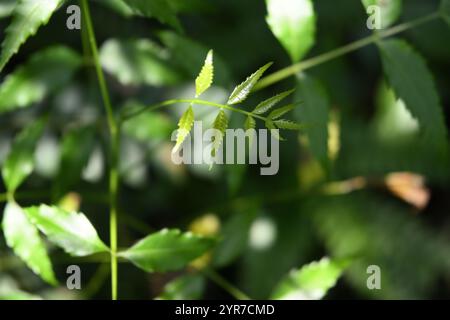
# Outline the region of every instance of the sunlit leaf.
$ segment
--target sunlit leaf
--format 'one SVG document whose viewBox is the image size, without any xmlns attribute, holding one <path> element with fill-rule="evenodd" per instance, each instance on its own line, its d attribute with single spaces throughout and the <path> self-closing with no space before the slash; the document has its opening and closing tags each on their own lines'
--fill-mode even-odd
<svg viewBox="0 0 450 320">
<path fill-rule="evenodd" d="M 312 0 L 266 0 L 268 14 L 267 21 L 273 33 L 288 52 L 293 62 L 298 62 L 308 51 L 314 45 L 315 37 L 315 15 Z"/>
<path fill-rule="evenodd" d="M 31 223 L 23 210 L 14 202 L 8 202 L 4 210 L 2 225 L 7 245 L 14 250 L 14 253 L 24 261 L 31 270 L 47 282 L 53 285 L 57 283 L 47 251 L 44 243 L 40 237 L 37 228 Z"/>
<path fill-rule="evenodd" d="M 140 268 L 148 272 L 163 272 L 176 270 L 182 268 L 196 258 L 208 251 L 215 244 L 215 240 L 201 236 L 195 235 L 191 233 L 182 233 L 178 230 L 169 230 L 165 229 L 161 231 L 150 235 L 140 241 L 130 248 L 118 255 L 127 259 Z"/>
<path fill-rule="evenodd" d="M 12 13 L 17 2 L 17 0 L 3 0 L 0 4 L 0 18 L 6 17 L 12 14 Z"/>
<path fill-rule="evenodd" d="M 245 100 L 248 96 L 253 88 L 264 73 L 273 63 L 268 63 L 259 69 L 254 73 L 247 78 L 244 82 L 237 86 L 229 97 L 228 104 L 237 104 Z"/>
<path fill-rule="evenodd" d="M 275 126 L 281 129 L 292 130 L 298 130 L 302 129 L 302 126 L 299 124 L 289 120 L 282 119 L 274 121 Z"/>
<path fill-rule="evenodd" d="M 2 175 L 6 186 L 9 192 L 13 193 L 25 179 L 28 176 L 32 173 L 34 166 L 34 151 L 37 143 L 43 131 L 46 121 L 42 120 L 39 120 L 34 123 L 25 129 L 18 135 L 13 144 L 12 149 L 7 158 L 2 168 Z"/>
<path fill-rule="evenodd" d="M 181 276 L 170 282 L 164 287 L 162 294 L 157 298 L 163 300 L 196 300 L 201 299 L 204 291 L 206 282 L 203 276 L 196 274 L 188 275 Z"/>
<path fill-rule="evenodd" d="M 225 132 L 228 126 L 228 118 L 224 110 L 220 110 L 217 116 L 214 121 L 213 125 L 213 129 L 217 130 L 219 134 L 219 135 L 215 137 L 214 141 L 212 142 L 213 146 L 212 145 L 211 155 L 214 157 L 219 149 L 225 135 Z"/>
<path fill-rule="evenodd" d="M 14 110 L 18 108 L 26 107 L 33 103 L 39 102 L 49 94 L 66 84 L 72 77 L 77 69 L 81 66 L 82 60 L 78 54 L 69 48 L 58 46 L 48 48 L 33 55 L 30 60 L 8 76 L 0 86 L 0 113 Z"/>
<path fill-rule="evenodd" d="M 196 98 L 197 98 L 210 87 L 213 82 L 214 71 L 213 60 L 213 52 L 214 51 L 210 50 L 207 56 L 204 64 L 198 77 L 197 77 L 195 82 L 196 86 Z"/>
<path fill-rule="evenodd" d="M 262 114 L 266 112 L 272 108 L 274 106 L 293 93 L 296 90 L 292 90 L 286 91 L 276 95 L 264 101 L 257 105 L 257 106 L 252 112 L 252 113 L 257 114 Z"/>
<path fill-rule="evenodd" d="M 305 266 L 298 270 L 291 271 L 287 277 L 279 283 L 272 296 L 273 299 L 282 300 L 315 300 L 322 299 L 326 294 L 328 290 L 334 286 L 349 262 L 334 261 L 327 258 L 324 258 L 317 262 L 313 262 Z"/>
<path fill-rule="evenodd" d="M 305 74 L 302 74 L 297 77 L 297 92 L 294 99 L 303 101 L 302 107 L 296 108 L 294 113 L 297 121 L 306 124 L 306 128 L 305 131 L 308 138 L 310 148 L 314 157 L 321 162 L 324 166 L 328 160 L 328 131 L 329 109 L 329 102 L 327 94 L 321 83 L 317 80 Z"/>
<path fill-rule="evenodd" d="M 168 24 L 177 29 L 181 31 L 181 25 L 177 17 L 174 9 L 171 2 L 168 0 L 154 0 L 150 1 L 146 0 L 123 0 L 134 12 L 147 17 L 154 17 L 160 21 L 160 22 Z"/>
<path fill-rule="evenodd" d="M 254 129 L 255 129 L 256 125 L 256 122 L 254 118 L 250 116 L 249 115 L 246 119 L 244 126 L 245 130 Z"/>
<path fill-rule="evenodd" d="M 444 119 L 442 107 L 436 90 L 433 78 L 423 58 L 404 41 L 396 39 L 383 41 L 379 44 L 383 65 L 387 78 L 397 97 L 402 99 L 414 118 L 418 120 L 425 139 L 429 143 L 439 149 L 443 148 L 447 143 L 447 132 Z"/>
<path fill-rule="evenodd" d="M 73 212 L 69 212 L 55 206 L 41 205 L 24 209 L 31 222 L 38 227 L 40 231 L 46 235 L 50 241 L 57 245 L 73 256 L 84 256 L 102 252 L 109 252 L 108 248 L 100 239 L 95 229 L 91 223 L 83 213 Z"/>
<path fill-rule="evenodd" d="M 6 30 L 6 35 L 2 44 L 2 51 L 0 57 L 0 72 L 12 56 L 17 53 L 20 47 L 27 39 L 29 37 L 35 34 L 40 26 L 46 24 L 54 12 L 64 0 L 19 0 L 13 12 L 13 18 L 11 23 Z"/>
<path fill-rule="evenodd" d="M 381 28 L 385 28 L 391 25 L 400 17 L 402 10 L 402 0 L 362 0 L 363 6 L 367 9 L 372 6 L 377 6 L 380 10 L 380 20 Z M 373 14 L 375 12 L 369 12 Z"/>
<path fill-rule="evenodd" d="M 177 152 L 188 135 L 193 125 L 194 121 L 194 113 L 191 105 L 189 107 L 182 116 L 180 120 L 179 119 L 178 127 L 176 144 L 172 151 L 173 153 Z"/>
<path fill-rule="evenodd" d="M 290 104 L 285 106 L 284 106 L 274 110 L 268 115 L 268 119 L 274 120 L 279 118 L 289 112 L 294 109 L 295 105 L 294 104 Z"/>
<path fill-rule="evenodd" d="M 129 85 L 150 85 L 155 86 L 172 85 L 180 82 L 184 78 L 177 69 L 172 66 L 168 52 L 156 44 L 146 39 L 132 39 L 124 40 L 110 39 L 102 45 L 100 52 L 100 58 L 104 69 L 116 77 L 122 84 Z"/>
</svg>

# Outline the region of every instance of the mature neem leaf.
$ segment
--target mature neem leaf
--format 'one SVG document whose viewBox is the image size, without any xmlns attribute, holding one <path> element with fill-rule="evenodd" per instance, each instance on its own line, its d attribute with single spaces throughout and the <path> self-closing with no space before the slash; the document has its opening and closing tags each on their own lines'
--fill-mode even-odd
<svg viewBox="0 0 450 320">
<path fill-rule="evenodd" d="M 198 274 L 190 274 L 181 276 L 170 282 L 165 286 L 163 293 L 156 299 L 165 300 L 194 300 L 201 299 L 203 293 L 205 288 L 206 283 L 205 279 L 202 275 Z"/>
<path fill-rule="evenodd" d="M 251 75 L 242 83 L 236 87 L 230 96 L 227 104 L 236 104 L 240 103 L 246 99 L 250 93 L 253 88 L 264 73 L 264 72 L 274 63 L 270 62 L 257 70 L 256 72 Z"/>
<path fill-rule="evenodd" d="M 294 109 L 295 105 L 293 104 L 289 104 L 287 105 L 274 110 L 268 115 L 268 119 L 274 120 L 280 118 L 280 117 Z"/>
<path fill-rule="evenodd" d="M 279 129 L 275 126 L 274 122 L 268 118 L 266 122 L 265 120 L 265 125 L 267 129 L 269 129 L 272 136 L 276 139 L 281 141 L 285 140 L 279 133 Z"/>
<path fill-rule="evenodd" d="M 303 128 L 300 124 L 297 123 L 290 120 L 281 119 L 279 120 L 274 121 L 275 126 L 281 129 L 294 130 L 299 130 Z"/>
<path fill-rule="evenodd" d="M 213 129 L 217 130 L 218 135 L 216 135 L 213 142 L 211 143 L 213 144 L 211 152 L 212 157 L 214 157 L 219 149 L 225 135 L 225 132 L 228 126 L 228 119 L 224 110 L 221 109 L 218 114 L 214 121 L 213 125 Z"/>
<path fill-rule="evenodd" d="M 309 145 L 313 155 L 317 159 L 324 165 L 328 162 L 328 133 L 329 111 L 329 100 L 326 92 L 321 83 L 317 80 L 305 74 L 302 74 L 297 77 L 297 92 L 294 98 L 303 101 L 303 104 L 301 108 L 297 108 L 294 112 L 295 117 L 298 122 L 308 124 L 306 131 L 307 136 L 309 141 Z"/>
<path fill-rule="evenodd" d="M 17 53 L 20 47 L 27 39 L 29 37 L 35 34 L 40 26 L 46 24 L 52 15 L 63 1 L 64 0 L 48 0 L 44 1 L 40 0 L 19 0 L 13 12 L 13 18 L 11 23 L 6 30 L 6 36 L 2 44 L 2 51 L 0 57 L 0 72 L 12 56 Z"/>
<path fill-rule="evenodd" d="M 123 85 L 148 85 L 157 86 L 172 85 L 180 82 L 184 78 L 180 71 L 173 67 L 168 52 L 152 41 L 145 39 L 129 39 L 124 41 L 116 39 L 110 39 L 103 44 L 100 50 L 100 59 L 104 69 L 116 77 Z"/>
<path fill-rule="evenodd" d="M 313 46 L 315 41 L 316 21 L 312 0 L 266 0 L 268 15 L 266 19 L 269 26 L 274 35 L 288 52 L 293 62 L 298 62 L 309 50 Z"/>
<path fill-rule="evenodd" d="M 188 135 L 193 125 L 194 121 L 194 113 L 191 105 L 185 112 L 182 116 L 180 120 L 179 119 L 178 127 L 176 144 L 172 151 L 173 153 L 177 152 Z"/>
<path fill-rule="evenodd" d="M 440 9 L 441 13 L 443 16 L 445 20 L 449 25 L 450 27 L 450 0 L 442 0 Z"/>
<path fill-rule="evenodd" d="M 199 75 L 196 79 L 195 83 L 196 85 L 196 98 L 197 98 L 210 87 L 213 82 L 214 71 L 213 60 L 213 52 L 214 51 L 210 50 L 207 55 L 206 59 Z"/>
<path fill-rule="evenodd" d="M 31 222 L 35 225 L 47 236 L 49 240 L 57 245 L 73 256 L 84 256 L 102 252 L 109 252 L 108 248 L 101 240 L 92 224 L 83 213 L 73 212 L 69 212 L 55 206 L 42 205 L 26 208 L 24 209 Z"/>
<path fill-rule="evenodd" d="M 154 0 L 150 1 L 146 0 L 122 0 L 136 13 L 148 17 L 153 17 L 157 18 L 160 22 L 168 24 L 180 31 L 182 28 L 175 11 L 170 1 L 166 0 Z"/>
<path fill-rule="evenodd" d="M 445 148 L 447 141 L 447 133 L 442 109 L 432 76 L 423 59 L 409 44 L 402 40 L 394 39 L 380 42 L 379 47 L 381 54 L 384 70 L 391 86 L 394 90 L 398 98 L 401 98 L 405 103 L 412 116 L 418 120 L 426 142 L 440 149 Z"/>
<path fill-rule="evenodd" d="M 82 127 L 74 128 L 65 133 L 62 141 L 59 170 L 53 189 L 53 194 L 54 200 L 57 200 L 65 194 L 80 180 L 82 172 L 89 159 L 95 143 L 94 128 L 89 126 L 90 127 Z"/>
<path fill-rule="evenodd" d="M 14 202 L 8 202 L 4 210 L 2 225 L 7 245 L 14 250 L 14 253 L 24 261 L 30 269 L 44 280 L 52 285 L 56 285 L 57 281 L 53 272 L 51 262 L 47 254 L 46 248 L 44 243 L 40 237 L 37 229 L 30 221 L 20 206 Z"/>
<path fill-rule="evenodd" d="M 40 101 L 46 96 L 64 85 L 70 80 L 77 69 L 81 66 L 82 60 L 80 56 L 75 52 L 68 48 L 60 46 L 55 46 L 34 54 L 30 60 L 7 77 L 4 82 L 0 85 L 0 113 L 6 112 L 25 107 Z"/>
<path fill-rule="evenodd" d="M 178 230 L 172 230 L 164 229 L 162 231 L 152 234 L 141 240 L 133 246 L 125 251 L 118 254 L 129 260 L 138 267 L 148 272 L 160 272 L 173 271 L 182 268 L 196 258 L 208 251 L 215 243 L 214 239 L 200 236 L 189 233 L 182 233 Z"/>
<path fill-rule="evenodd" d="M 328 290 L 335 286 L 337 281 L 347 266 L 349 261 L 335 261 L 327 258 L 324 258 L 317 262 L 313 262 L 304 266 L 300 269 L 291 271 L 287 277 L 278 284 L 272 296 L 272 299 L 285 300 L 318 300 L 323 298 L 326 294 Z"/>
<path fill-rule="evenodd" d="M 34 152 L 37 142 L 43 131 L 46 121 L 42 119 L 37 121 L 25 129 L 18 135 L 13 144 L 11 151 L 8 155 L 2 168 L 2 175 L 8 192 L 14 193 L 15 191 L 25 179 L 28 176 L 32 173 L 34 166 Z"/>
<path fill-rule="evenodd" d="M 380 11 L 380 17 L 379 15 L 380 20 L 381 28 L 385 28 L 391 25 L 396 21 L 397 21 L 401 14 L 402 10 L 402 0 L 362 0 L 362 2 L 367 11 L 371 7 L 376 6 Z M 373 14 L 374 12 L 371 11 L 367 13 Z"/>
<path fill-rule="evenodd" d="M 274 106 L 283 100 L 290 95 L 295 91 L 295 89 L 291 89 L 293 90 L 286 91 L 276 95 L 264 101 L 257 105 L 257 106 L 252 112 L 252 113 L 257 114 L 263 114 L 269 110 Z"/>
</svg>

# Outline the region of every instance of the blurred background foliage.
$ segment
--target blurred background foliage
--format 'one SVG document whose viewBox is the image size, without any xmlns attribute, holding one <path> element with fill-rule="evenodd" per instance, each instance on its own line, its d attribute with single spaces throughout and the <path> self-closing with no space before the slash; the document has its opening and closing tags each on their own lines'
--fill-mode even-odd
<svg viewBox="0 0 450 320">
<path fill-rule="evenodd" d="M 252 298 L 267 298 L 281 278 L 290 270 L 322 257 L 352 258 L 353 262 L 328 297 L 340 299 L 355 298 L 450 298 L 450 163 L 447 156 L 441 157 L 427 144 L 418 144 L 418 124 L 386 84 L 376 46 L 367 47 L 309 70 L 308 75 L 320 80 L 320 84 L 309 83 L 303 90 L 317 89 L 331 107 L 328 126 L 329 159 L 314 159 L 304 133 L 289 133 L 280 146 L 280 172 L 275 176 L 259 176 L 259 167 L 239 165 L 216 166 L 210 172 L 207 165 L 175 166 L 170 159 L 172 144 L 170 137 L 184 108 L 175 106 L 156 113 L 147 112 L 129 121 L 124 127 L 120 164 L 122 184 L 119 203 L 121 213 L 119 236 L 120 246 L 127 246 L 152 231 L 172 227 L 218 235 L 222 240 L 208 259 L 218 272 Z M 259 0 L 201 0 L 178 2 L 183 31 L 179 33 L 153 19 L 128 18 L 129 12 L 118 6 L 99 0 L 91 3 L 102 62 L 116 107 L 147 105 L 167 99 L 193 97 L 193 81 L 209 49 L 215 49 L 216 86 L 205 95 L 205 100 L 224 102 L 234 85 L 268 61 L 274 61 L 273 71 L 289 65 L 290 59 L 267 26 L 265 1 Z M 49 125 L 37 146 L 35 155 L 36 171 L 17 192 L 17 200 L 23 205 L 64 200 L 63 205 L 85 212 L 104 239 L 108 239 L 107 154 L 107 133 L 102 119 L 103 109 L 93 69 L 84 68 L 70 76 L 78 55 L 59 49 L 42 49 L 61 44 L 82 53 L 80 34 L 65 27 L 67 16 L 63 8 L 28 42 L 1 74 L 0 83 L 21 64 L 36 64 L 22 78 L 38 80 L 23 84 L 24 95 L 21 99 L 2 94 L 0 104 L 33 102 L 33 107 L 0 115 L 0 161 L 4 161 L 14 135 L 44 113 L 49 115 Z M 13 255 L 0 238 L 0 291 L 13 287 L 17 294 L 35 293 L 47 298 L 109 298 L 108 266 L 70 259 L 60 250 L 52 249 L 52 259 L 59 279 L 65 279 L 65 267 L 73 262 L 83 266 L 83 291 L 70 291 L 46 286 Z M 119 277 L 121 298 L 229 298 L 228 294 L 202 273 L 149 274 L 121 263 Z M 316 42 L 308 56 L 312 57 L 368 35 L 365 10 L 358 0 L 316 0 L 317 30 Z M 450 97 L 450 29 L 440 19 L 401 34 L 426 58 L 440 94 L 448 128 Z M 400 22 L 435 11 L 440 2 L 428 0 L 405 0 Z M 295 78 L 289 78 L 253 95 L 248 106 L 278 92 L 296 87 Z M 382 290 L 368 290 L 366 268 L 374 263 L 382 269 Z M 196 118 L 211 123 L 216 111 L 200 107 L 196 109 Z M 0 31 L 9 23 L 7 1 L 1 0 Z M 231 114 L 231 126 L 240 127 L 244 120 L 240 115 Z M 58 56 L 74 55 L 69 63 L 58 64 Z M 303 122 L 301 105 L 295 117 Z M 46 66 L 34 55 L 39 50 Z M 46 69 L 45 79 L 36 76 Z"/>
</svg>

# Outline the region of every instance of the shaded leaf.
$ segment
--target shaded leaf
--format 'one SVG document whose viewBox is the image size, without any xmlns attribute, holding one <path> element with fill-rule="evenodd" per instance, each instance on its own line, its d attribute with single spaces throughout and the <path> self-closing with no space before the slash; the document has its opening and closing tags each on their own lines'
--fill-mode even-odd
<svg viewBox="0 0 450 320">
<path fill-rule="evenodd" d="M 214 71 L 213 60 L 213 52 L 214 51 L 210 50 L 207 55 L 205 62 L 198 77 L 197 77 L 195 82 L 196 86 L 196 98 L 197 98 L 210 87 L 213 82 Z"/>
<path fill-rule="evenodd" d="M 57 281 L 53 272 L 52 266 L 44 243 L 40 237 L 37 229 L 29 220 L 25 213 L 19 205 L 14 202 L 8 202 L 4 210 L 2 225 L 7 245 L 12 248 L 15 254 L 23 260 L 30 269 L 44 280 L 52 285 L 56 285 Z"/>
<path fill-rule="evenodd" d="M 66 84 L 72 77 L 82 62 L 81 57 L 75 52 L 68 48 L 60 46 L 48 48 L 33 55 L 31 59 L 7 77 L 4 82 L 0 85 L 0 113 L 14 110 L 20 108 L 26 107 L 33 103 L 39 102 L 49 94 Z"/>
<path fill-rule="evenodd" d="M 156 44 L 146 39 L 128 39 L 126 40 L 110 39 L 103 44 L 100 51 L 100 58 L 104 69 L 116 77 L 123 85 L 143 85 L 145 84 L 155 86 L 172 85 L 180 82 L 183 78 L 179 71 L 172 66 L 168 52 Z"/>
<path fill-rule="evenodd" d="M 13 11 L 17 2 L 17 0 L 3 0 L 0 4 L 0 18 L 6 17 L 12 14 Z"/>
<path fill-rule="evenodd" d="M 125 251 L 118 254 L 127 259 L 140 268 L 148 272 L 163 272 L 176 270 L 182 268 L 196 258 L 208 251 L 215 243 L 213 239 L 200 236 L 189 233 L 182 233 L 178 230 L 172 230 L 164 229 L 162 231 L 152 234 L 141 240 L 133 246 Z"/>
<path fill-rule="evenodd" d="M 31 174 L 34 168 L 34 151 L 37 143 L 43 131 L 46 121 L 42 120 L 39 120 L 34 123 L 25 129 L 18 135 L 13 144 L 11 152 L 8 155 L 2 168 L 2 174 L 6 187 L 10 193 L 14 193 L 15 191 L 25 179 L 25 178 Z"/>
<path fill-rule="evenodd" d="M 298 62 L 308 51 L 314 44 L 315 40 L 316 22 L 312 0 L 266 0 L 268 15 L 266 20 L 271 30 L 289 54 L 293 62 Z"/>
<path fill-rule="evenodd" d="M 170 282 L 164 287 L 164 290 L 158 298 L 162 300 L 196 300 L 201 299 L 205 288 L 206 282 L 203 276 L 196 274 L 188 275 L 181 276 Z"/>
<path fill-rule="evenodd" d="M 176 13 L 170 1 L 166 0 L 154 0 L 150 1 L 146 0 L 122 0 L 136 13 L 148 17 L 154 17 L 160 21 L 160 22 L 165 23 L 170 25 L 178 30 L 181 30 L 181 25 L 176 15 Z"/>
<path fill-rule="evenodd" d="M 326 92 L 321 83 L 317 80 L 305 74 L 302 74 L 297 77 L 297 92 L 295 98 L 296 99 L 303 101 L 301 108 L 296 108 L 295 112 L 294 112 L 296 120 L 301 123 L 305 123 L 307 127 L 306 127 L 305 131 L 309 141 L 309 146 L 314 157 L 326 166 L 328 159 L 328 131 L 329 109 L 329 100 Z"/>
<path fill-rule="evenodd" d="M 30 207 L 24 209 L 29 218 L 39 229 L 43 233 L 47 236 L 49 240 L 60 247 L 73 256 L 84 256 L 102 252 L 109 252 L 108 248 L 100 239 L 95 229 L 91 223 L 83 213 L 65 211 L 55 206 L 51 206 L 43 205 Z"/>
<path fill-rule="evenodd" d="M 248 116 L 245 122 L 244 126 L 245 130 L 254 129 L 256 128 L 256 122 L 254 118 L 250 116 Z"/>
<path fill-rule="evenodd" d="M 326 294 L 328 290 L 334 286 L 349 262 L 334 261 L 327 258 L 324 258 L 317 262 L 313 262 L 304 266 L 300 269 L 291 271 L 287 277 L 278 284 L 272 296 L 273 299 L 284 300 L 315 300 L 322 299 Z"/>
<path fill-rule="evenodd" d="M 443 112 L 435 86 L 433 78 L 422 57 L 409 46 L 405 41 L 394 39 L 381 42 L 379 46 L 382 58 L 384 70 L 391 86 L 395 91 L 397 98 L 401 98 L 405 103 L 412 116 L 418 120 L 426 142 L 438 148 L 443 148 L 447 143 L 447 132 L 444 121 Z"/>
<path fill-rule="evenodd" d="M 236 87 L 230 96 L 228 100 L 227 104 L 236 104 L 240 103 L 246 99 L 250 93 L 252 89 L 265 72 L 272 64 L 272 61 L 257 70 L 256 72 L 251 75 L 242 83 Z"/>
<path fill-rule="evenodd" d="M 191 105 L 189 107 L 182 116 L 180 120 L 179 119 L 178 127 L 176 144 L 172 151 L 174 153 L 178 151 L 186 137 L 187 137 L 193 125 L 194 121 L 194 113 Z"/>
<path fill-rule="evenodd" d="M 363 6 L 367 9 L 372 6 L 378 6 L 380 10 L 380 18 L 381 28 L 385 28 L 391 25 L 400 17 L 402 10 L 402 0 L 362 0 Z"/>
<path fill-rule="evenodd" d="M 266 128 L 270 130 L 271 135 L 276 139 L 282 141 L 284 140 L 279 133 L 279 129 L 277 129 L 273 122 L 274 121 L 268 120 L 265 123 Z"/>
<path fill-rule="evenodd" d="M 20 47 L 27 39 L 29 37 L 35 34 L 40 26 L 46 24 L 54 12 L 64 0 L 48 0 L 44 1 L 40 0 L 19 0 L 13 12 L 13 18 L 11 23 L 6 30 L 6 35 L 2 44 L 2 51 L 0 57 L 0 72 L 12 56 L 17 53 Z"/>
<path fill-rule="evenodd" d="M 450 27 L 450 0 L 442 0 L 440 10 L 443 15 L 445 20 L 448 24 Z"/>
</svg>

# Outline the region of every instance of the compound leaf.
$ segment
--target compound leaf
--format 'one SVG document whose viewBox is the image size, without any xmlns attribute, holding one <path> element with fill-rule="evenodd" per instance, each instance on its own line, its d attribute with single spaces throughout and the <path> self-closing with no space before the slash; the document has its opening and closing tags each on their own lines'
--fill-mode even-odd
<svg viewBox="0 0 450 320">
<path fill-rule="evenodd" d="M 171 230 L 165 229 L 161 231 L 150 235 L 140 241 L 130 248 L 123 252 L 119 253 L 120 256 L 129 260 L 138 267 L 148 272 L 160 272 L 173 271 L 182 268 L 196 258 L 208 251 L 215 244 L 215 240 L 190 233 L 181 233 L 181 231 L 174 229 Z"/>
<path fill-rule="evenodd" d="M 73 256 L 84 256 L 102 252 L 109 252 L 108 248 L 101 240 L 92 224 L 83 213 L 71 212 L 66 211 L 56 206 L 41 205 L 27 208 L 24 209 L 27 215 L 33 224 L 37 226 L 39 230 L 47 236 L 49 240 L 60 247 Z"/>
</svg>

